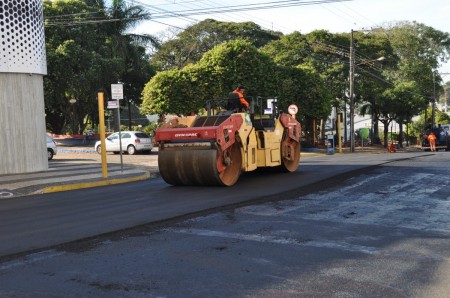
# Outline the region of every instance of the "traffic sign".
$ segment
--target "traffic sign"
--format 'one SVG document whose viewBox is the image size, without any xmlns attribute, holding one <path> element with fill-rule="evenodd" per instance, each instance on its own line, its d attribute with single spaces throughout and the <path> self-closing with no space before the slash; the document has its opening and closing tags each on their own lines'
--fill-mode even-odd
<svg viewBox="0 0 450 298">
<path fill-rule="evenodd" d="M 115 100 L 118 100 L 123 99 L 123 84 L 111 84 L 111 98 Z"/>
<path fill-rule="evenodd" d="M 114 100 L 112 101 L 108 101 L 107 104 L 107 108 L 110 109 L 115 109 L 119 108 L 119 101 Z"/>
<path fill-rule="evenodd" d="M 294 116 L 298 113 L 298 109 L 297 105 L 293 104 L 291 104 L 288 108 L 288 110 L 289 114 Z"/>
</svg>

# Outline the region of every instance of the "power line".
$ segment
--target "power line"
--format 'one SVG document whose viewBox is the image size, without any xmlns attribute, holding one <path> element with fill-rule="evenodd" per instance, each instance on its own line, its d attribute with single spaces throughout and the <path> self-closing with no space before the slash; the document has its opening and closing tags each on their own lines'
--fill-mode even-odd
<svg viewBox="0 0 450 298">
<path fill-rule="evenodd" d="M 297 6 L 314 5 L 318 4 L 333 3 L 348 1 L 353 1 L 351 0 L 318 0 L 312 1 L 290 0 L 286 0 L 284 1 L 280 1 L 260 3 L 248 4 L 233 5 L 218 7 L 202 9 L 193 9 L 176 11 L 165 14 L 157 14 L 152 17 L 157 18 L 164 18 L 173 16 L 175 14 L 181 16 L 201 15 L 219 13 L 230 12 L 267 9 L 285 8 Z"/>
<path fill-rule="evenodd" d="M 284 8 L 299 6 L 323 4 L 351 1 L 353 0 L 314 0 L 310 1 L 302 0 L 283 0 L 285 1 L 262 2 L 258 3 L 246 4 L 232 5 L 217 7 L 197 8 L 174 11 L 171 11 L 157 7 L 153 5 L 146 4 L 139 1 L 133 1 L 147 8 L 150 10 L 151 20 L 165 18 L 170 18 L 174 17 L 179 18 L 184 18 L 191 22 L 198 22 L 198 20 L 189 17 L 199 15 L 206 15 L 240 11 L 238 12 L 253 10 Z M 74 20 L 73 17 L 84 14 L 75 13 L 77 14 L 70 14 L 57 16 L 45 17 L 46 22 L 45 26 L 73 26 L 77 24 L 83 25 L 84 24 L 89 24 L 109 22 L 118 22 L 124 20 L 118 19 L 106 19 L 102 20 L 97 18 L 86 20 Z M 48 21 L 59 17 L 58 21 L 54 22 Z M 94 13 L 87 13 L 88 15 Z"/>
</svg>

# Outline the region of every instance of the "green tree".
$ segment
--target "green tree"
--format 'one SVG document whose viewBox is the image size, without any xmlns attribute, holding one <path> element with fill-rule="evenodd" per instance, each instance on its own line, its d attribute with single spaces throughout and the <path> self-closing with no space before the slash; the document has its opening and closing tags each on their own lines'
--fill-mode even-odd
<svg viewBox="0 0 450 298">
<path fill-rule="evenodd" d="M 46 31 L 46 45 L 48 74 L 44 79 L 44 90 L 45 96 L 46 118 L 48 129 L 56 133 L 60 133 L 67 130 L 72 131 L 71 124 L 76 124 L 76 134 L 83 128 L 85 116 L 92 113 L 95 107 L 94 93 L 102 84 L 104 76 L 111 73 L 118 67 L 117 59 L 102 58 L 111 56 L 108 49 L 104 46 L 105 36 L 94 30 L 91 25 L 67 26 L 72 22 L 84 21 L 86 16 L 96 15 L 103 18 L 103 7 L 90 6 L 83 1 L 77 0 L 69 1 L 44 1 L 44 8 Z M 54 22 L 61 16 L 70 16 L 71 19 L 66 19 L 62 22 Z M 77 100 L 73 109 L 68 103 L 73 97 Z M 97 84 L 94 90 L 92 84 Z"/>
<path fill-rule="evenodd" d="M 180 70 L 161 71 L 151 79 L 145 87 L 143 93 L 143 103 L 141 107 L 143 112 L 153 114 L 166 114 L 170 113 L 187 114 L 204 106 L 206 100 L 212 98 L 224 98 L 239 84 L 244 84 L 249 90 L 249 95 L 267 97 L 277 97 L 281 108 L 285 110 L 291 104 L 298 104 L 300 112 L 298 116 L 306 121 L 313 118 L 318 119 L 325 119 L 330 111 L 330 95 L 326 90 L 323 80 L 313 69 L 278 66 L 266 55 L 262 53 L 253 45 L 247 41 L 241 40 L 234 40 L 217 46 L 206 53 L 197 64 L 188 66 Z"/>
<path fill-rule="evenodd" d="M 244 39 L 250 42 L 258 48 L 266 44 L 270 41 L 278 39 L 282 33 L 265 30 L 258 25 L 252 22 L 234 23 L 236 22 L 221 22 L 211 19 L 206 19 L 180 32 L 176 38 L 163 43 L 159 49 L 152 57 L 151 62 L 158 70 L 167 70 L 172 68 L 176 68 L 180 69 L 191 63 L 198 63 L 204 54 L 219 44 L 237 39 Z"/>
<path fill-rule="evenodd" d="M 388 38 L 394 50 L 395 54 L 399 59 L 396 68 L 391 71 L 386 73 L 389 78 L 398 81 L 415 81 L 421 95 L 429 101 L 433 98 L 435 86 L 438 93 L 442 91 L 440 87 L 441 77 L 435 71 L 439 66 L 440 62 L 444 62 L 448 61 L 450 53 L 450 37 L 449 33 L 442 32 L 433 28 L 417 22 L 399 22 L 379 32 Z"/>
<path fill-rule="evenodd" d="M 110 11 L 104 5 L 103 1 L 75 0 L 63 1 L 44 1 L 48 74 L 44 79 L 44 86 L 47 128 L 56 133 L 62 133 L 70 130 L 73 123 L 76 127 L 74 133 L 82 133 L 87 123 L 96 123 L 98 116 L 97 103 L 95 99 L 98 90 L 102 87 L 106 88 L 120 79 L 125 82 L 134 82 L 129 89 L 129 95 L 138 99 L 144 84 L 151 74 L 151 70 L 147 62 L 148 58 L 142 45 L 136 43 L 136 40 L 126 35 L 125 31 L 138 21 L 147 18 L 146 13 L 139 18 L 140 10 L 131 7 L 125 9 L 122 1 L 114 1 L 114 8 Z M 120 21 L 102 23 L 96 20 L 107 20 L 119 17 Z M 77 101 L 73 107 L 69 106 L 68 101 L 74 97 Z M 122 15 L 118 13 L 121 9 L 126 11 Z M 124 24 L 118 25 L 122 20 Z"/>
<path fill-rule="evenodd" d="M 193 112 L 197 112 L 200 108 L 204 106 L 206 93 L 202 88 L 202 83 L 196 79 L 202 71 L 196 66 L 190 65 L 181 70 L 170 70 L 158 72 L 145 86 L 142 93 L 142 98 L 141 111 L 146 114 L 158 114 L 162 120 L 162 115 L 169 114 L 185 115 Z"/>
<path fill-rule="evenodd" d="M 421 96 L 417 94 L 417 86 L 415 82 L 409 82 L 396 84 L 394 88 L 390 88 L 385 90 L 379 100 L 378 106 L 380 106 L 380 120 L 384 125 L 384 146 L 387 147 L 389 126 L 393 120 L 394 120 L 401 125 L 400 136 L 402 135 L 402 125 L 411 122 L 413 116 L 418 114 L 426 105 L 426 101 Z"/>
<path fill-rule="evenodd" d="M 166 114 L 170 113 L 183 114 L 188 114 L 196 107 L 195 111 L 204 106 L 206 100 L 212 98 L 224 98 L 239 84 L 244 84 L 249 90 L 249 95 L 256 95 L 265 96 L 268 89 L 273 95 L 274 85 L 273 75 L 275 64 L 267 57 L 259 53 L 255 46 L 245 40 L 235 40 L 217 46 L 205 54 L 197 64 L 189 65 L 180 70 L 161 71 L 148 82 L 143 92 L 143 98 L 142 111 L 151 114 Z"/>
<path fill-rule="evenodd" d="M 272 41 L 261 50 L 268 55 L 278 64 L 289 67 L 298 67 L 319 77 L 313 81 L 308 81 L 309 86 L 304 84 L 300 84 L 304 90 L 315 91 L 310 95 L 316 98 L 318 106 L 325 102 L 328 107 L 322 107 L 317 110 L 316 117 L 307 116 L 303 122 L 308 132 L 315 131 L 313 124 L 319 125 L 321 120 L 326 120 L 333 106 L 338 110 L 345 110 L 345 91 L 347 87 L 348 68 L 348 64 L 344 63 L 344 59 L 348 59 L 348 48 L 349 40 L 348 36 L 340 34 L 333 34 L 323 30 L 317 30 L 305 35 L 298 32 L 283 36 L 278 40 Z M 312 143 L 314 135 L 308 135 L 308 143 Z M 311 113 L 308 108 L 301 114 L 305 116 Z M 321 131 L 323 139 L 325 133 L 323 124 Z"/>
</svg>

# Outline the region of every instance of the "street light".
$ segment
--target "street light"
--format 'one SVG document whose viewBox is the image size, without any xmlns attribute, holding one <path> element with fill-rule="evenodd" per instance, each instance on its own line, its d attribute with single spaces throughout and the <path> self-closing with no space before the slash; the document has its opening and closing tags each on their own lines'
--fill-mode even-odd
<svg viewBox="0 0 450 298">
<path fill-rule="evenodd" d="M 75 103 L 78 101 L 74 98 L 70 98 L 72 99 L 69 99 L 69 102 L 72 106 L 73 107 L 72 112 L 72 135 L 75 134 Z"/>
<path fill-rule="evenodd" d="M 384 56 L 382 56 L 376 59 L 366 60 L 360 63 L 356 64 L 357 66 L 361 65 L 368 64 L 375 61 L 382 61 L 386 59 Z"/>
</svg>

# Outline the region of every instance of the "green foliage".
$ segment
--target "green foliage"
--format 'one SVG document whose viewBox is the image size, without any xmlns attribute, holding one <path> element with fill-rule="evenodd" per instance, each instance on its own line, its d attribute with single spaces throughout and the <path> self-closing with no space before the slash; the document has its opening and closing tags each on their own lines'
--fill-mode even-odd
<svg viewBox="0 0 450 298">
<path fill-rule="evenodd" d="M 255 46 L 248 42 L 243 40 L 234 40 L 220 45 L 207 52 L 198 63 L 199 67 L 203 70 L 203 74 L 202 78 L 207 87 L 205 91 L 209 91 L 209 96 L 218 97 L 223 97 L 228 95 L 228 93 L 234 90 L 238 84 L 244 84 L 248 89 L 248 95 L 268 96 L 273 94 L 274 83 L 273 76 L 275 65 L 268 57 L 260 53 Z"/>
<path fill-rule="evenodd" d="M 172 70 L 160 72 L 152 78 L 145 87 L 142 94 L 143 102 L 141 108 L 144 113 L 163 115 L 171 113 L 178 114 L 187 114 L 198 111 L 204 105 L 206 100 L 212 98 L 224 98 L 239 84 L 245 84 L 252 94 L 263 95 L 266 90 L 270 88 L 268 82 L 273 71 L 274 64 L 266 57 L 258 52 L 256 48 L 247 41 L 237 40 L 219 45 L 204 55 L 202 59 L 196 65 L 189 65 L 180 70 Z"/>
<path fill-rule="evenodd" d="M 304 122 L 308 122 L 312 119 L 326 119 L 331 111 L 331 96 L 319 74 L 312 69 L 307 67 L 292 68 L 279 66 L 276 73 L 277 82 L 276 93 L 279 96 L 281 105 L 280 108 L 286 110 L 290 104 L 295 104 L 299 107 L 298 117 Z"/>
<path fill-rule="evenodd" d="M 416 137 L 420 137 L 423 133 L 424 130 L 431 127 L 432 108 L 428 107 L 427 109 L 420 114 L 418 120 L 412 123 L 408 126 L 408 130 L 409 134 Z M 450 116 L 443 112 L 436 109 L 435 112 L 435 126 L 438 126 L 440 124 L 450 124 Z"/>
<path fill-rule="evenodd" d="M 155 136 L 155 132 L 156 130 L 159 126 L 157 122 L 152 122 L 146 126 L 142 128 L 142 131 L 147 133 L 151 136 Z"/>
<path fill-rule="evenodd" d="M 141 107 L 141 112 L 147 114 L 155 114 L 159 115 L 168 114 L 187 114 L 193 111 L 197 111 L 204 103 L 202 92 L 202 88 L 199 86 L 200 82 L 196 79 L 197 75 L 202 73 L 196 66 L 189 66 L 182 70 L 172 70 L 159 72 L 146 84 L 142 93 L 143 101 Z"/>
<path fill-rule="evenodd" d="M 217 46 L 205 54 L 197 64 L 188 66 L 180 70 L 163 71 L 154 76 L 145 87 L 143 93 L 143 103 L 141 107 L 143 112 L 154 114 L 188 114 L 192 111 L 196 112 L 204 105 L 206 100 L 212 98 L 225 98 L 239 83 L 244 85 L 249 89 L 248 96 L 278 97 L 281 109 L 287 110 L 288 106 L 293 103 L 299 105 L 300 117 L 326 119 L 331 109 L 330 101 L 331 97 L 324 85 L 323 81 L 320 76 L 311 69 L 277 66 L 269 57 L 262 53 L 252 44 L 243 40 L 235 40 Z"/>
<path fill-rule="evenodd" d="M 221 22 L 211 19 L 207 19 L 194 25 L 179 33 L 177 37 L 162 44 L 160 49 L 152 56 L 151 62 L 158 70 L 168 70 L 174 68 L 180 69 L 190 64 L 199 62 L 203 55 L 205 53 L 222 43 L 238 39 L 242 39 L 248 41 L 258 48 L 273 40 L 278 39 L 281 33 L 274 32 L 262 29 L 260 26 L 252 22 L 234 23 L 236 22 Z"/>
<path fill-rule="evenodd" d="M 307 40 L 305 35 L 298 32 L 294 32 L 294 33 L 287 35 L 282 36 L 279 40 L 272 41 L 262 48 L 262 52 L 271 57 L 275 63 L 285 66 L 295 67 L 305 62 L 305 60 L 309 55 L 311 51 L 310 45 Z"/>
<path fill-rule="evenodd" d="M 438 69 L 440 62 L 448 61 L 450 50 L 450 37 L 449 33 L 445 33 L 417 22 L 402 22 L 385 29 L 379 33 L 388 37 L 390 43 L 394 50 L 395 56 L 399 58 L 395 66 L 387 75 L 391 78 L 397 81 L 415 81 L 418 85 L 421 96 L 430 100 L 433 94 L 434 87 L 433 78 L 433 70 Z M 435 81 L 439 83 L 441 80 L 440 74 L 435 73 Z M 440 90 L 438 83 L 438 92 Z"/>
<path fill-rule="evenodd" d="M 98 122 L 98 107 L 96 99 L 97 91 L 102 87 L 109 93 L 110 85 L 121 79 L 124 83 L 124 94 L 138 100 L 144 83 L 148 81 L 151 71 L 145 50 L 141 45 L 137 44 L 134 38 L 123 33 L 137 22 L 149 16 L 136 6 L 126 6 L 123 0 L 115 0 L 111 8 L 104 7 L 103 1 L 74 0 L 66 1 L 55 1 L 44 1 L 44 14 L 50 23 L 53 17 L 65 16 L 69 22 L 83 21 L 85 17 L 95 17 L 103 19 L 114 18 L 120 18 L 124 22 L 114 22 L 94 25 L 90 24 L 71 26 L 46 26 L 46 44 L 48 75 L 44 79 L 44 91 L 47 128 L 55 133 L 65 133 L 74 122 L 76 127 L 75 133 L 82 132 L 87 125 L 92 125 Z M 76 99 L 74 106 L 68 104 L 69 99 Z"/>
<path fill-rule="evenodd" d="M 207 19 L 180 32 L 175 39 L 167 41 L 149 60 L 145 50 L 146 45 L 160 46 L 151 36 L 139 36 L 125 33 L 140 21 L 149 18 L 149 14 L 140 6 L 128 5 L 122 0 L 113 0 L 110 7 L 105 7 L 104 1 L 80 0 L 44 0 L 44 12 L 47 24 L 54 16 L 70 16 L 73 22 L 82 21 L 87 16 L 122 21 L 93 25 L 63 26 L 46 26 L 46 42 L 48 74 L 44 79 L 45 101 L 47 128 L 56 133 L 65 132 L 73 122 L 79 132 L 96 123 L 98 115 L 96 97 L 97 90 L 103 87 L 108 93 L 110 84 L 121 80 L 124 84 L 124 95 L 138 104 L 142 98 L 141 112 L 148 114 L 187 114 L 202 110 L 207 99 L 225 97 L 239 84 L 248 86 L 248 96 L 278 97 L 281 110 L 286 110 L 291 103 L 299 107 L 299 117 L 306 135 L 312 136 L 313 124 L 327 118 L 333 106 L 341 111 L 348 103 L 348 86 L 350 33 L 334 34 L 320 29 L 304 35 L 298 32 L 287 35 L 262 29 L 252 22 L 236 23 Z M 388 136 L 387 129 L 392 121 L 405 124 L 427 107 L 435 87 L 439 98 L 441 76 L 435 71 L 441 61 L 449 60 L 450 38 L 448 34 L 415 22 L 403 22 L 369 32 L 353 32 L 356 53 L 355 66 L 355 103 L 362 113 L 373 115 L 376 124 L 380 120 L 386 128 L 382 135 Z M 417 131 L 430 122 L 431 112 L 427 111 L 427 118 L 408 128 Z M 66 103 L 73 98 L 78 100 L 73 107 Z M 441 114 L 436 112 L 436 124 L 447 119 L 440 120 Z M 151 65 L 162 70 L 155 75 Z M 382 62 L 374 61 L 381 56 L 387 58 Z"/>
</svg>

